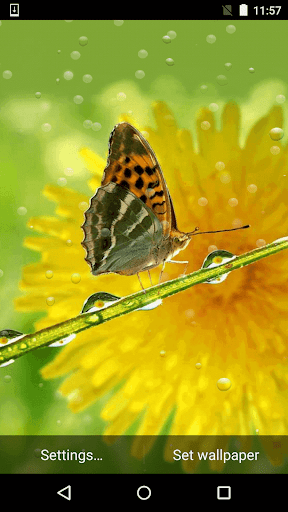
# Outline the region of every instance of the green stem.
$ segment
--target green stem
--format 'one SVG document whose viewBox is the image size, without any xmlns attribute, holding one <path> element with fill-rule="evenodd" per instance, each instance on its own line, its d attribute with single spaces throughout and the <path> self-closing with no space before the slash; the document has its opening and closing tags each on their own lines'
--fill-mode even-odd
<svg viewBox="0 0 288 512">
<path fill-rule="evenodd" d="M 270 256 L 280 251 L 288 248 L 288 237 L 279 240 L 265 246 L 239 256 L 229 262 L 210 269 L 201 269 L 190 274 L 152 287 L 147 289 L 145 294 L 142 290 L 134 294 L 128 296 L 105 308 L 96 312 L 83 313 L 76 317 L 26 336 L 6 346 L 0 347 L 0 365 L 12 359 L 15 359 L 28 352 L 37 348 L 46 346 L 52 343 L 63 339 L 70 335 L 80 332 L 136 310 L 157 300 L 165 298 L 180 292 L 198 284 L 206 282 L 208 279 L 212 279 L 255 262 L 265 257 Z"/>
</svg>

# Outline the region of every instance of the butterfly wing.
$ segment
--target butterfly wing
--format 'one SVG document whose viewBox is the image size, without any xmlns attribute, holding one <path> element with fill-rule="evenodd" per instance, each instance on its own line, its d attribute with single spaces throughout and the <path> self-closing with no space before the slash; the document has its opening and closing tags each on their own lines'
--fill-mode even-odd
<svg viewBox="0 0 288 512">
<path fill-rule="evenodd" d="M 95 195 L 91 200 L 90 207 L 85 213 L 85 221 L 82 227 L 86 236 L 82 243 L 87 252 L 86 261 L 90 264 L 93 275 L 111 272 L 127 275 L 132 275 L 145 269 L 159 264 L 157 258 L 158 248 L 163 237 L 162 226 L 155 214 L 140 200 L 130 191 L 112 182 L 106 185 L 99 187 Z"/>
<path fill-rule="evenodd" d="M 109 152 L 107 165 L 104 171 L 104 175 L 101 184 L 103 186 L 110 182 L 113 182 L 128 190 L 143 202 L 156 215 L 162 226 L 164 239 L 169 237 L 172 228 L 177 228 L 175 215 L 171 199 L 169 193 L 161 168 L 153 151 L 149 144 L 138 130 L 128 123 L 124 122 L 116 125 L 111 133 L 109 141 Z"/>
</svg>

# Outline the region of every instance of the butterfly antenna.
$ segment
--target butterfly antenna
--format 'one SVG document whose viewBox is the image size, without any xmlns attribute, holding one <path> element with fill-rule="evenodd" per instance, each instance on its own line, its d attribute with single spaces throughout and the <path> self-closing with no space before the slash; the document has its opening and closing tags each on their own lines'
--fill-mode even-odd
<svg viewBox="0 0 288 512">
<path fill-rule="evenodd" d="M 232 231 L 236 230 L 245 229 L 250 227 L 250 225 L 243 225 L 245 226 L 235 228 L 220 230 L 215 231 L 199 232 L 199 227 L 196 227 L 194 231 L 189 233 L 186 234 L 188 235 L 193 236 L 201 234 L 208 234 L 224 232 Z"/>
</svg>

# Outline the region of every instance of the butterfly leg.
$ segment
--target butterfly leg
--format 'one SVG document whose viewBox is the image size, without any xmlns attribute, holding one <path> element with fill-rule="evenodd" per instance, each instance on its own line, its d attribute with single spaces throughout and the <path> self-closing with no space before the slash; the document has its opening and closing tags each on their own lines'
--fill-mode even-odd
<svg viewBox="0 0 288 512">
<path fill-rule="evenodd" d="M 148 272 L 149 277 L 150 281 L 152 287 L 153 285 L 151 277 L 149 269 L 148 271 Z"/>
<path fill-rule="evenodd" d="M 184 276 L 186 272 L 189 262 L 190 261 L 179 261 L 171 260 L 167 260 L 168 263 L 186 264 L 185 268 L 182 274 L 180 275 L 183 276 Z"/>
<path fill-rule="evenodd" d="M 144 293 L 146 293 L 146 290 L 144 288 L 140 278 L 139 273 L 137 273 L 137 276 L 140 284 Z"/>
</svg>

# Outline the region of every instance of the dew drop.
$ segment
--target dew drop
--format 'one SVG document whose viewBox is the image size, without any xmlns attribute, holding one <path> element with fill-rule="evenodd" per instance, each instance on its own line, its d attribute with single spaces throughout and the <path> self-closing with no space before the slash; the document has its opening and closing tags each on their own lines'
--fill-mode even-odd
<svg viewBox="0 0 288 512">
<path fill-rule="evenodd" d="M 171 30 L 172 31 L 168 31 L 167 34 L 171 39 L 175 39 L 177 36 L 177 35 L 175 31 Z"/>
<path fill-rule="evenodd" d="M 3 378 L 3 381 L 6 383 L 10 383 L 12 379 L 13 378 L 9 375 L 5 375 Z"/>
<path fill-rule="evenodd" d="M 195 364 L 196 369 L 201 369 L 202 368 L 202 364 L 199 362 Z"/>
<path fill-rule="evenodd" d="M 203 93 L 207 91 L 208 90 L 208 86 L 206 85 L 201 85 L 200 87 L 200 91 Z"/>
<path fill-rule="evenodd" d="M 263 239 L 259 239 L 256 241 L 256 245 L 258 248 L 263 247 L 266 245 L 266 241 Z"/>
<path fill-rule="evenodd" d="M 79 39 L 79 44 L 82 46 L 86 46 L 88 43 L 88 38 L 85 36 L 81 36 Z"/>
<path fill-rule="evenodd" d="M 4 79 L 10 79 L 12 76 L 12 72 L 9 70 L 5 70 L 2 75 Z"/>
<path fill-rule="evenodd" d="M 78 51 L 72 51 L 70 55 L 73 60 L 78 60 L 81 56 L 80 52 Z"/>
<path fill-rule="evenodd" d="M 247 186 L 247 188 L 248 192 L 253 193 L 255 193 L 257 190 L 257 186 L 255 184 L 251 184 Z"/>
<path fill-rule="evenodd" d="M 248 70 L 252 75 L 255 71 L 256 70 L 252 67 L 251 66 Z"/>
<path fill-rule="evenodd" d="M 209 110 L 212 112 L 216 112 L 219 108 L 218 104 L 214 103 L 210 103 L 212 104 L 209 104 Z"/>
<path fill-rule="evenodd" d="M 160 352 L 160 356 L 163 357 L 166 355 L 166 351 L 165 350 L 161 350 Z"/>
<path fill-rule="evenodd" d="M 53 276 L 54 275 L 52 270 L 47 270 L 45 273 L 45 275 L 47 279 L 51 279 Z"/>
<path fill-rule="evenodd" d="M 37 92 L 36 91 L 35 96 L 37 99 L 41 98 L 41 92 Z"/>
<path fill-rule="evenodd" d="M 139 79 L 141 79 L 145 77 L 145 72 L 142 70 L 137 70 L 135 73 L 135 77 Z"/>
<path fill-rule="evenodd" d="M 53 297 L 48 297 L 47 299 L 46 297 L 46 302 L 48 306 L 52 306 L 55 302 L 55 298 Z"/>
<path fill-rule="evenodd" d="M 162 37 L 162 41 L 166 44 L 171 43 L 171 38 L 167 35 L 166 35 Z"/>
<path fill-rule="evenodd" d="M 171 58 L 167 58 L 166 61 L 165 61 L 168 66 L 173 66 L 174 64 L 174 60 Z"/>
<path fill-rule="evenodd" d="M 271 139 L 277 141 L 282 139 L 284 135 L 284 133 L 283 129 L 278 127 L 275 127 L 271 129 L 269 133 Z"/>
<path fill-rule="evenodd" d="M 58 77 L 56 80 L 56 84 L 59 84 L 60 83 L 60 79 Z"/>
<path fill-rule="evenodd" d="M 225 184 L 229 183 L 231 181 L 231 177 L 230 173 L 226 171 L 221 171 L 223 172 L 219 173 L 219 178 L 222 183 Z"/>
<path fill-rule="evenodd" d="M 47 123 L 45 123 L 41 125 L 41 128 L 43 132 L 49 132 L 51 129 L 51 124 Z"/>
<path fill-rule="evenodd" d="M 67 80 L 71 80 L 73 77 L 74 76 L 72 71 L 65 71 L 63 75 L 64 79 Z"/>
<path fill-rule="evenodd" d="M 226 28 L 226 32 L 230 34 L 231 34 L 235 33 L 236 29 L 237 28 L 233 25 L 228 25 Z"/>
<path fill-rule="evenodd" d="M 228 80 L 226 76 L 224 75 L 218 75 L 216 78 L 217 83 L 222 86 L 226 85 L 228 84 Z"/>
<path fill-rule="evenodd" d="M 26 214 L 27 212 L 27 211 L 26 207 L 22 207 L 24 206 L 20 207 L 17 209 L 17 213 L 22 216 Z"/>
<path fill-rule="evenodd" d="M 64 187 L 62 186 L 66 186 L 67 182 L 67 179 L 64 177 L 60 177 L 59 179 L 58 177 L 57 183 L 58 185 Z"/>
<path fill-rule="evenodd" d="M 202 197 L 198 199 L 198 205 L 201 206 L 205 206 L 209 203 L 208 202 L 207 198 L 203 197 Z"/>
<path fill-rule="evenodd" d="M 75 104 L 81 104 L 83 101 L 84 100 L 82 96 L 81 95 L 77 95 L 75 96 L 74 96 L 73 100 Z"/>
<path fill-rule="evenodd" d="M 74 172 L 72 168 L 66 167 L 68 168 L 64 169 L 64 173 L 66 176 L 70 176 L 73 175 Z"/>
<path fill-rule="evenodd" d="M 271 154 L 274 155 L 278 155 L 280 152 L 280 147 L 276 146 L 272 146 L 270 149 Z"/>
<path fill-rule="evenodd" d="M 231 382 L 230 379 L 226 378 L 220 378 L 217 382 L 217 386 L 219 390 L 224 391 L 225 391 L 229 390 L 231 386 Z"/>
<path fill-rule="evenodd" d="M 276 102 L 279 104 L 281 104 L 285 102 L 286 101 L 286 97 L 283 95 L 277 95 L 276 98 Z"/>
<path fill-rule="evenodd" d="M 124 24 L 124 20 L 114 20 L 114 25 L 117 26 L 122 26 Z"/>
<path fill-rule="evenodd" d="M 66 241 L 66 245 L 69 247 L 71 247 L 73 244 L 71 240 L 69 239 L 67 240 Z"/>
<path fill-rule="evenodd" d="M 71 280 L 74 284 L 78 284 L 81 280 L 81 275 L 78 273 L 73 273 L 71 276 Z"/>
<path fill-rule="evenodd" d="M 146 58 L 148 56 L 148 52 L 144 49 L 140 50 L 139 49 L 138 56 L 140 58 Z"/>
<path fill-rule="evenodd" d="M 92 130 L 97 131 L 99 131 L 102 127 L 102 125 L 100 123 L 96 122 L 91 125 Z"/>
<path fill-rule="evenodd" d="M 216 41 L 216 36 L 211 34 L 206 37 L 206 42 L 210 43 L 211 44 L 215 43 Z"/>
<path fill-rule="evenodd" d="M 90 83 L 93 79 L 93 78 L 90 74 L 87 74 L 83 75 L 82 79 L 84 83 Z"/>
<path fill-rule="evenodd" d="M 89 205 L 88 204 L 86 201 L 83 201 L 79 203 L 78 206 L 81 211 L 85 211 L 87 210 Z"/>
<path fill-rule="evenodd" d="M 92 121 L 90 120 L 85 120 L 83 123 L 84 128 L 88 129 L 91 128 L 92 124 Z"/>
<path fill-rule="evenodd" d="M 225 63 L 224 65 L 227 70 L 230 70 L 232 66 L 232 64 L 230 63 Z"/>
<path fill-rule="evenodd" d="M 215 167 L 215 169 L 219 171 L 223 171 L 225 168 L 225 163 L 221 161 L 217 161 L 219 162 L 216 162 Z"/>
<path fill-rule="evenodd" d="M 211 126 L 209 122 L 208 121 L 205 121 L 201 122 L 201 129 L 205 131 L 209 130 Z"/>
<path fill-rule="evenodd" d="M 23 350 L 27 349 L 27 344 L 26 343 L 22 343 L 19 345 L 19 349 Z"/>
<path fill-rule="evenodd" d="M 238 200 L 235 198 L 230 198 L 228 201 L 229 206 L 234 207 L 238 205 Z"/>
<path fill-rule="evenodd" d="M 117 100 L 122 101 L 126 100 L 126 94 L 123 92 L 119 92 L 117 95 Z"/>
</svg>

